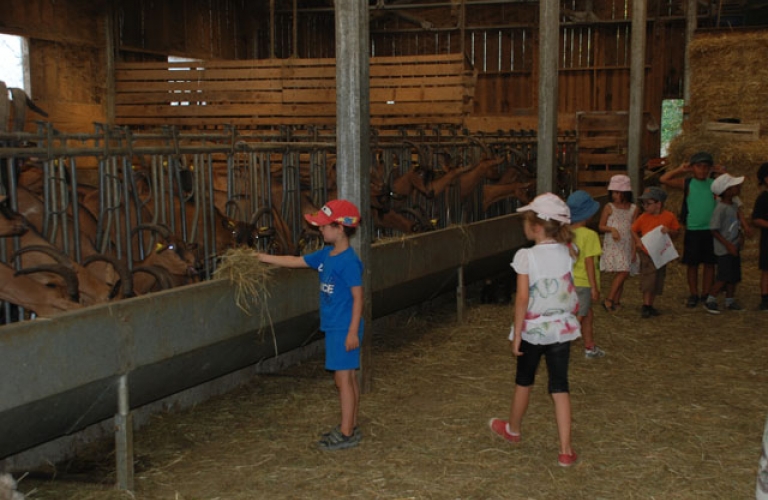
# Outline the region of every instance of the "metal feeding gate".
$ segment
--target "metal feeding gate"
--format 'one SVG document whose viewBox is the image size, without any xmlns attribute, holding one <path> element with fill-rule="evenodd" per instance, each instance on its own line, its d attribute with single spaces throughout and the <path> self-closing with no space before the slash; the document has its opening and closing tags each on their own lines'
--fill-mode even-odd
<svg viewBox="0 0 768 500">
<path fill-rule="evenodd" d="M 39 231 L 50 243 L 61 242 L 63 268 L 91 267 L 105 261 L 92 255 L 110 256 L 105 260 L 129 270 L 122 277 L 154 272 L 156 285 L 163 281 L 163 273 L 144 263 L 154 248 L 176 238 L 193 256 L 198 268 L 189 285 L 136 296 L 115 276 L 103 301 L 44 320 L 23 321 L 0 328 L 0 428 L 10 430 L 0 435 L 0 460 L 114 417 L 115 421 L 119 487 L 132 488 L 132 411 L 287 352 L 318 339 L 316 275 L 277 269 L 265 303 L 271 322 L 236 307 L 233 287 L 227 281 L 209 279 L 227 242 L 232 245 L 236 227 L 247 226 L 243 241 L 265 251 L 279 251 L 293 243 L 295 253 L 305 232 L 300 223 L 302 203 L 321 204 L 330 196 L 335 137 L 311 129 L 244 134 L 232 129 L 220 132 L 183 134 L 173 129 L 154 134 L 102 128 L 91 134 L 59 134 L 47 127 L 35 134 L 5 134 L 0 138 L 6 145 L 0 151 L 10 208 L 24 211 L 33 191 L 38 197 Z M 394 181 L 416 169 L 445 174 L 460 164 L 439 163 L 448 154 L 467 164 L 485 160 L 489 151 L 506 169 L 521 167 L 500 151 L 534 143 L 508 133 L 480 139 L 457 134 L 445 138 L 400 130 L 392 137 L 373 140 L 372 158 L 381 158 L 382 196 L 425 211 L 430 220 L 429 231 L 406 238 L 376 240 L 371 247 L 372 313 L 375 319 L 455 289 L 461 304 L 465 284 L 507 271 L 513 250 L 525 244 L 518 216 L 502 216 L 483 220 L 475 194 L 483 191 L 480 183 L 457 205 L 452 205 L 459 181 L 436 196 L 414 190 L 400 199 L 392 194 Z M 23 270 L 23 236 L 7 236 L 1 257 L 14 269 Z M 93 233 L 83 239 L 88 201 L 100 207 L 91 221 Z M 6 320 L 31 316 L 7 301 L 4 308 Z M 467 224 L 450 225 L 458 208 Z M 278 217 L 287 222 L 285 234 L 278 237 Z M 99 175 L 85 179 L 88 167 Z"/>
</svg>

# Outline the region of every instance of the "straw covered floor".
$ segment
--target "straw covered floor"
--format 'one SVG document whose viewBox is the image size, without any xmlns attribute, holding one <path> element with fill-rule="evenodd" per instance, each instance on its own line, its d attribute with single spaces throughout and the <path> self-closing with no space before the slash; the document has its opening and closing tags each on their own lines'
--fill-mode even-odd
<svg viewBox="0 0 768 500">
<path fill-rule="evenodd" d="M 649 320 L 640 320 L 637 281 L 627 283 L 622 309 L 613 314 L 596 307 L 596 339 L 608 356 L 595 360 L 584 359 L 581 342 L 574 345 L 570 370 L 573 411 L 573 444 L 581 460 L 568 470 L 557 466 L 557 437 L 552 403 L 546 392 L 546 371 L 541 366 L 523 429 L 523 441 L 515 446 L 492 435 L 486 424 L 490 417 L 507 417 L 513 389 L 513 363 L 507 338 L 512 316 L 511 304 L 480 304 L 475 289 L 465 323 L 457 325 L 453 300 L 449 296 L 376 322 L 374 340 L 374 391 L 362 396 L 360 424 L 364 437 L 360 447 L 331 453 L 316 449 L 317 437 L 338 422 L 338 404 L 332 378 L 318 359 L 274 375 L 260 376 L 241 389 L 182 412 L 159 415 L 135 433 L 136 495 L 115 491 L 113 444 L 105 443 L 77 459 L 22 478 L 18 487 L 29 499 L 84 500 L 119 499 L 323 499 L 327 498 L 406 499 L 725 499 L 753 498 L 762 431 L 768 409 L 768 328 L 768 313 L 756 311 L 758 292 L 754 258 L 745 262 L 745 281 L 736 293 L 748 310 L 711 316 L 703 308 L 685 309 L 684 266 L 670 265 L 666 293 L 656 302 L 663 315 Z"/>
</svg>

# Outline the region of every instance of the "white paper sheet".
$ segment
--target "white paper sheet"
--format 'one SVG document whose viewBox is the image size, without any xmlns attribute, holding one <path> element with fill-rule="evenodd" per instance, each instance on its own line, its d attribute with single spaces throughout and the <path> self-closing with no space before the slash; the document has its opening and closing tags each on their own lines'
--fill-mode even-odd
<svg viewBox="0 0 768 500">
<path fill-rule="evenodd" d="M 679 255 L 675 248 L 669 235 L 661 232 L 662 226 L 658 226 L 641 238 L 643 244 L 657 269 L 665 265 L 669 262 L 679 257 Z"/>
</svg>

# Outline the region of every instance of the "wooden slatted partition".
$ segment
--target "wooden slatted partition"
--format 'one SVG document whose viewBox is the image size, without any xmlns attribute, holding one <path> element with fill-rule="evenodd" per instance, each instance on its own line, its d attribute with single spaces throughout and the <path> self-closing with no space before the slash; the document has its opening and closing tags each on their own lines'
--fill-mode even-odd
<svg viewBox="0 0 768 500">
<path fill-rule="evenodd" d="M 586 191 L 594 196 L 606 194 L 607 185 L 613 175 L 620 174 L 626 174 L 628 138 L 628 112 L 593 112 L 591 113 L 577 113 L 578 153 L 578 188 Z"/>
<path fill-rule="evenodd" d="M 119 63 L 116 72 L 116 123 L 123 125 L 172 125 L 198 127 L 205 125 L 231 124 L 241 126 L 299 124 L 335 124 L 336 104 L 335 59 L 268 59 L 270 60 L 208 61 L 173 63 Z M 384 57 L 370 59 L 370 98 L 372 125 L 402 125 L 420 123 L 460 124 L 471 110 L 476 78 L 472 71 L 466 70 L 463 58 L 458 54 L 434 56 Z"/>
</svg>

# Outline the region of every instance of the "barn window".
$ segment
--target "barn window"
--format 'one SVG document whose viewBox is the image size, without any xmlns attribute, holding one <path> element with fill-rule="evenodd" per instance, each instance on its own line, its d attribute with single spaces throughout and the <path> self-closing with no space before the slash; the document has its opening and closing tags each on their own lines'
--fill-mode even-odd
<svg viewBox="0 0 768 500">
<path fill-rule="evenodd" d="M 671 142 L 682 130 L 683 120 L 683 114 L 684 100 L 680 99 L 667 99 L 662 101 L 661 135 L 661 140 L 660 157 L 666 157 L 668 153 L 668 149 Z"/>
<path fill-rule="evenodd" d="M 171 106 L 182 106 L 197 105 L 202 106 L 208 104 L 204 101 L 195 99 L 196 94 L 202 94 L 202 89 L 193 89 L 188 85 L 180 85 L 178 89 L 170 90 L 171 93 L 180 95 L 174 97 L 180 100 L 171 101 Z M 201 70 L 205 68 L 193 64 L 200 63 L 202 60 L 173 56 L 168 56 L 168 63 L 194 63 L 187 66 L 175 66 L 168 68 L 172 71 L 180 71 Z M 193 83 L 194 80 L 187 78 L 169 80 L 169 83 L 177 83 L 184 84 Z"/>
<path fill-rule="evenodd" d="M 10 35 L 0 34 L 0 80 L 4 81 L 7 87 L 11 87 L 22 88 L 28 91 L 28 85 L 25 84 L 25 51 L 25 40 L 21 37 Z"/>
</svg>

